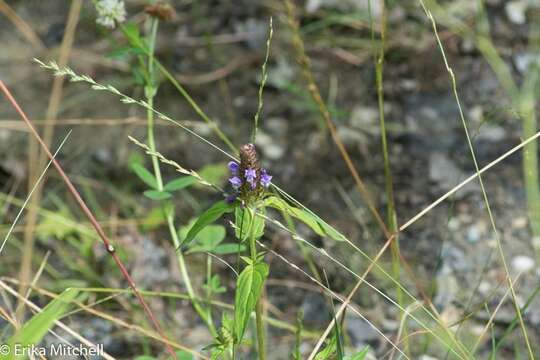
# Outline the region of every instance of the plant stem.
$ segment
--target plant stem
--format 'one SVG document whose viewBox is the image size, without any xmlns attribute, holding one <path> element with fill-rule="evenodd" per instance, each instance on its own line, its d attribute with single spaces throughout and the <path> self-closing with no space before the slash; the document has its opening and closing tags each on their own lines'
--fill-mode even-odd
<svg viewBox="0 0 540 360">
<path fill-rule="evenodd" d="M 398 229 L 397 222 L 397 217 L 394 199 L 392 173 L 389 160 L 387 134 L 385 121 L 384 106 L 383 72 L 385 56 L 386 24 L 386 9 L 384 0 L 381 2 L 382 12 L 380 23 L 380 40 L 378 52 L 375 48 L 375 35 L 371 9 L 371 1 L 368 1 L 372 44 L 374 45 L 374 57 L 376 76 L 376 86 L 380 124 L 383 159 L 387 202 L 387 220 L 388 228 L 391 233 L 396 233 Z M 401 278 L 399 238 L 397 233 L 390 246 L 392 257 L 392 274 L 399 283 Z M 404 322 L 402 334 L 404 346 L 404 352 L 409 354 L 409 345 L 406 322 Z M 400 286 L 396 286 L 396 299 L 398 303 L 402 308 L 406 308 L 404 301 L 404 296 Z M 400 321 L 405 321 L 406 313 L 400 314 Z"/>
<path fill-rule="evenodd" d="M 264 289 L 257 301 L 255 309 L 256 319 L 256 328 L 257 334 L 258 348 L 259 360 L 266 360 L 265 335 L 263 319 L 263 305 L 261 300 Z M 255 211 L 252 209 L 250 209 L 250 217 L 251 221 L 249 241 L 251 259 L 255 265 L 257 259 L 256 239 L 254 232 Z"/>
<path fill-rule="evenodd" d="M 149 148 L 154 152 L 156 151 L 154 131 L 154 122 L 153 101 L 157 88 L 154 77 L 154 51 L 158 25 L 158 20 L 152 17 L 149 42 L 148 64 L 147 68 L 148 72 L 147 87 L 145 91 L 147 102 L 149 106 L 147 110 L 147 132 Z M 209 314 L 200 304 L 196 299 L 197 297 L 192 285 L 182 252 L 176 251 L 180 272 L 191 302 L 194 308 L 206 325 L 213 336 L 217 336 L 217 332 Z M 180 248 L 180 242 L 174 221 L 174 212 L 172 208 L 168 207 L 164 207 L 167 224 L 175 249 Z M 153 168 L 159 191 L 163 191 L 163 182 L 159 160 L 156 155 L 151 155 Z"/>
<path fill-rule="evenodd" d="M 524 147 L 523 162 L 523 167 L 527 200 L 527 205 L 533 238 L 533 248 L 536 254 L 536 260 L 540 263 L 540 196 L 538 166 L 538 147 L 537 142 L 531 142 Z M 519 108 L 523 118 L 523 137 L 526 138 L 535 134 L 537 130 L 537 126 L 535 106 L 535 97 L 534 90 L 537 80 L 537 72 L 533 70 L 522 90 L 519 102 Z"/>
</svg>

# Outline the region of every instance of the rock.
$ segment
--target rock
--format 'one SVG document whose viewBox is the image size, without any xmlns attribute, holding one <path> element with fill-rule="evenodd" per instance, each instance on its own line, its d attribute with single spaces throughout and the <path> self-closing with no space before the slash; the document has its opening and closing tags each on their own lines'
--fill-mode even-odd
<svg viewBox="0 0 540 360">
<path fill-rule="evenodd" d="M 148 238 L 144 237 L 139 243 L 138 241 L 134 248 L 135 258 L 133 262 L 133 269 L 131 270 L 131 274 L 136 284 L 140 284 L 144 288 L 151 288 L 157 284 L 166 282 L 169 278 L 169 273 L 167 265 L 168 258 L 167 253 L 163 247 L 158 246 Z"/>
<path fill-rule="evenodd" d="M 278 160 L 283 156 L 285 152 L 285 148 L 279 144 L 276 143 L 273 138 L 263 131 L 258 131 L 256 141 L 255 143 L 262 152 L 265 158 L 272 160 Z"/>
<path fill-rule="evenodd" d="M 245 33 L 249 34 L 247 38 L 247 43 L 250 48 L 255 49 L 260 49 L 266 47 L 266 40 L 269 27 L 268 22 L 259 20 L 252 18 L 248 18 L 244 23 L 235 23 L 235 29 L 237 33 Z"/>
<path fill-rule="evenodd" d="M 422 360 L 439 360 L 438 358 L 427 355 L 422 355 L 417 359 Z"/>
<path fill-rule="evenodd" d="M 469 227 L 466 233 L 466 237 L 467 241 L 471 243 L 475 243 L 479 241 L 481 236 L 481 231 L 479 227 L 475 225 L 473 225 Z"/>
<path fill-rule="evenodd" d="M 347 126 L 338 126 L 337 132 L 340 138 L 345 145 L 364 144 L 368 142 L 368 139 L 366 135 L 360 131 L 359 131 Z"/>
<path fill-rule="evenodd" d="M 483 140 L 493 142 L 498 142 L 503 140 L 506 138 L 507 134 L 506 130 L 499 126 L 489 124 L 481 127 L 477 137 L 475 138 L 478 140 Z"/>
<path fill-rule="evenodd" d="M 268 75 L 267 84 L 276 88 L 281 89 L 286 87 L 293 81 L 295 74 L 295 70 L 294 66 L 289 63 L 287 59 L 281 56 L 282 57 L 277 57 L 276 64 L 268 66 Z"/>
<path fill-rule="evenodd" d="M 521 52 L 513 55 L 513 60 L 517 70 L 522 74 L 525 75 L 533 64 L 540 65 L 539 54 L 537 53 L 525 52 Z"/>
<path fill-rule="evenodd" d="M 357 106 L 353 108 L 349 121 L 351 125 L 358 128 L 368 130 L 374 126 L 378 127 L 379 123 L 379 112 L 376 107 L 362 106 Z"/>
<path fill-rule="evenodd" d="M 368 9 L 368 5 L 367 1 L 363 0 L 308 0 L 305 6 L 306 12 L 311 13 L 315 12 L 322 8 L 327 9 L 331 9 L 343 11 L 358 11 L 367 13 Z M 376 22 L 381 16 L 382 12 L 381 0 L 372 0 L 371 4 L 372 16 Z"/>
<path fill-rule="evenodd" d="M 326 299 L 320 294 L 313 293 L 309 293 L 305 298 L 301 306 L 301 311 L 303 312 L 304 316 L 305 323 L 314 326 L 328 323 L 331 319 L 327 309 Z"/>
<path fill-rule="evenodd" d="M 437 276 L 437 293 L 434 299 L 434 305 L 439 309 L 444 309 L 454 301 L 457 297 L 459 289 L 460 288 L 458 282 L 457 278 L 453 275 L 453 271 L 451 269 L 448 265 L 444 264 L 442 268 L 439 272 Z"/>
<path fill-rule="evenodd" d="M 535 261 L 533 258 L 523 255 L 518 255 L 512 259 L 511 264 L 513 270 L 518 273 L 525 273 L 529 272 L 534 269 L 535 265 Z"/>
<path fill-rule="evenodd" d="M 286 119 L 279 117 L 271 117 L 265 120 L 264 121 L 264 125 L 267 130 L 273 135 L 278 136 L 284 136 L 287 132 L 288 128 L 288 124 L 286 120 Z"/>
<path fill-rule="evenodd" d="M 454 188 L 460 182 L 468 177 L 449 157 L 442 153 L 438 152 L 434 152 L 430 154 L 429 163 L 429 179 L 434 182 L 444 191 L 448 191 Z M 478 191 L 478 185 L 474 182 L 470 182 L 460 189 L 456 194 L 462 197 L 474 192 Z"/>
<path fill-rule="evenodd" d="M 352 315 L 346 318 L 345 327 L 347 332 L 351 338 L 352 345 L 356 348 L 360 348 L 370 344 L 376 343 L 379 340 L 380 336 L 376 330 L 364 320 L 356 316 Z"/>
<path fill-rule="evenodd" d="M 471 108 L 468 113 L 470 120 L 477 124 L 481 124 L 482 123 L 483 115 L 483 107 L 478 105 Z"/>
<path fill-rule="evenodd" d="M 529 3 L 525 0 L 516 0 L 514 1 L 510 1 L 506 3 L 505 8 L 506 13 L 508 18 L 512 23 L 517 24 L 524 24 L 526 20 L 526 11 Z"/>
</svg>

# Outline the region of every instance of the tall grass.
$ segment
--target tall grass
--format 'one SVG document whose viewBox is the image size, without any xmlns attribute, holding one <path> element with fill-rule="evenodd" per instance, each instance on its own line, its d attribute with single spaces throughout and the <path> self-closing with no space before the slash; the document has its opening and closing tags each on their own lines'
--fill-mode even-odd
<svg viewBox="0 0 540 360">
<path fill-rule="evenodd" d="M 463 127 L 472 159 L 478 176 L 478 180 L 481 188 L 483 197 L 493 232 L 495 236 L 499 253 L 501 259 L 512 298 L 515 310 L 518 317 L 521 329 L 530 359 L 534 359 L 532 348 L 528 337 L 527 330 L 521 312 L 520 306 L 518 302 L 513 283 L 505 257 L 499 232 L 496 226 L 488 197 L 481 175 L 479 174 L 480 168 L 477 161 L 476 156 L 463 111 L 460 98 L 458 94 L 456 78 L 454 73 L 448 62 L 442 43 L 438 34 L 435 20 L 429 9 L 425 6 L 424 2 L 420 0 L 420 3 L 424 11 L 431 22 L 434 33 L 447 71 L 450 77 L 452 89 L 459 112 L 460 119 Z M 528 164 L 537 169 L 536 159 L 534 164 Z M 533 136 L 536 126 L 532 127 L 533 134 L 526 134 Z M 538 182 L 535 185 L 538 190 Z M 531 144 L 526 145 L 531 147 Z M 536 175 L 535 179 L 538 180 Z"/>
</svg>

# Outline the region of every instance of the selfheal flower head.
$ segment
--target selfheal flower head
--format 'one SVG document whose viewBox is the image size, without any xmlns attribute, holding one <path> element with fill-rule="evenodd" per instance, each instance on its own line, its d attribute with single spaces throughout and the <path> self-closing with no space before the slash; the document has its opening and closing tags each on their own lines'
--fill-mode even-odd
<svg viewBox="0 0 540 360">
<path fill-rule="evenodd" d="M 248 204 L 261 198 L 271 182 L 272 176 L 268 175 L 267 171 L 261 168 L 260 164 L 254 144 L 246 144 L 240 147 L 240 162 L 239 164 L 233 161 L 228 163 L 228 167 L 231 172 L 232 176 L 229 180 L 238 197 L 243 203 Z"/>
<path fill-rule="evenodd" d="M 95 4 L 96 11 L 98 12 L 98 17 L 96 22 L 101 25 L 114 30 L 116 23 L 120 23 L 126 21 L 126 12 L 125 8 L 124 1 L 118 0 L 98 0 Z"/>
</svg>

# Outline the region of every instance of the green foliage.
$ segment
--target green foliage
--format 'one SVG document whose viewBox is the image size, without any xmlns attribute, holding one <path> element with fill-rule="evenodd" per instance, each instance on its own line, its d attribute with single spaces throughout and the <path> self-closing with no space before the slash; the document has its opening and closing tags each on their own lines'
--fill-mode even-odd
<svg viewBox="0 0 540 360">
<path fill-rule="evenodd" d="M 292 355 L 293 360 L 301 360 L 301 352 L 300 347 L 302 342 L 303 320 L 303 313 L 300 309 L 300 311 L 298 314 L 296 323 L 297 329 L 295 333 L 295 344 L 294 348 L 293 357 Z"/>
<path fill-rule="evenodd" d="M 221 162 L 219 163 L 206 165 L 198 171 L 199 175 L 207 182 L 213 184 L 219 184 L 223 183 L 229 174 L 228 168 L 226 163 Z M 198 184 L 195 185 L 202 188 L 207 188 L 206 186 Z"/>
<path fill-rule="evenodd" d="M 120 28 L 131 46 L 132 51 L 135 51 L 135 49 L 142 52 L 142 54 L 146 54 L 149 52 L 148 47 L 145 40 L 141 36 L 139 28 L 137 24 L 132 22 L 128 22 Z"/>
<path fill-rule="evenodd" d="M 336 337 L 332 336 L 325 348 L 320 351 L 315 357 L 315 360 L 326 360 L 338 358 L 336 357 L 337 351 L 337 344 Z"/>
<path fill-rule="evenodd" d="M 255 211 L 264 214 L 264 207 L 256 210 L 250 209 L 246 207 L 242 208 L 237 206 L 235 209 L 235 222 L 236 226 L 235 231 L 235 236 L 242 242 L 249 238 L 249 236 L 253 235 L 255 239 L 259 239 L 264 234 L 265 220 L 262 216 L 255 214 Z"/>
<path fill-rule="evenodd" d="M 232 243 L 228 243 L 222 244 L 222 242 L 225 238 L 226 234 L 226 230 L 224 226 L 220 225 L 208 225 L 197 234 L 192 241 L 186 253 L 190 254 L 191 253 L 210 252 L 215 254 L 222 255 L 241 252 L 247 248 L 243 245 Z M 182 227 L 179 233 L 181 239 L 185 239 L 189 231 L 194 226 L 195 220 L 186 226 Z"/>
<path fill-rule="evenodd" d="M 180 350 L 175 352 L 178 360 L 193 360 L 195 359 L 194 355 L 186 351 Z M 171 357 L 168 358 L 171 359 Z"/>
<path fill-rule="evenodd" d="M 141 226 L 143 231 L 149 231 L 157 228 L 165 222 L 166 220 L 163 209 L 162 207 L 155 207 L 148 212 L 144 217 L 142 221 Z"/>
<path fill-rule="evenodd" d="M 232 205 L 222 201 L 216 203 L 202 214 L 198 218 L 187 234 L 183 242 L 184 245 L 188 245 L 195 237 L 195 236 L 207 226 L 213 223 L 223 216 L 224 214 L 232 211 L 234 207 L 233 203 Z"/>
<path fill-rule="evenodd" d="M 221 281 L 219 275 L 215 274 L 214 274 L 206 284 L 203 284 L 203 288 L 213 294 L 218 294 L 226 292 L 226 287 L 222 286 Z"/>
<path fill-rule="evenodd" d="M 291 216 L 302 222 L 308 226 L 317 234 L 321 236 L 328 237 L 337 241 L 345 241 L 345 237 L 332 227 L 313 214 L 302 209 L 297 208 L 288 204 L 286 201 L 274 196 L 270 196 L 263 201 L 265 205 L 287 213 Z"/>
<path fill-rule="evenodd" d="M 78 290 L 70 288 L 66 290 L 55 299 L 48 304 L 43 310 L 35 315 L 28 321 L 5 343 L 10 344 L 12 349 L 15 344 L 20 344 L 21 347 L 26 347 L 32 344 L 39 344 L 45 334 L 54 326 L 54 322 L 67 312 L 69 306 L 78 294 Z M 15 359 L 15 355 L 12 353 L 8 355 L 0 356 L 0 360 Z"/>
<path fill-rule="evenodd" d="M 65 205 L 61 205 L 53 212 L 47 213 L 47 215 L 41 220 L 37 226 L 37 230 L 36 232 L 39 238 L 45 240 L 49 238 L 64 239 L 78 230 L 75 225 L 77 224 L 73 217 L 69 208 Z"/>
<path fill-rule="evenodd" d="M 234 343 L 233 327 L 233 323 L 231 319 L 226 313 L 223 313 L 222 318 L 222 324 L 215 339 L 213 343 L 205 348 L 205 350 L 210 349 L 211 351 L 211 359 L 213 360 L 222 359 L 222 355 L 227 351 L 233 347 Z"/>
<path fill-rule="evenodd" d="M 151 188 L 157 190 L 158 188 L 158 184 L 156 179 L 154 175 L 143 166 L 141 164 L 137 163 L 131 163 L 131 168 L 139 178 Z"/>
<path fill-rule="evenodd" d="M 184 176 L 171 181 L 164 185 L 164 191 L 170 192 L 174 192 L 183 189 L 192 185 L 198 181 L 193 177 L 191 176 Z"/>
<path fill-rule="evenodd" d="M 246 246 L 242 244 L 227 243 L 225 244 L 221 244 L 214 248 L 212 252 L 213 253 L 217 255 L 224 255 L 236 253 L 240 253 L 246 250 Z"/>
<path fill-rule="evenodd" d="M 249 262 L 237 279 L 237 283 L 235 296 L 234 325 L 234 332 L 236 343 L 240 343 L 242 339 L 248 322 L 262 291 L 265 280 L 267 278 L 269 271 L 268 265 L 262 262 L 256 261 L 258 262 Z"/>
<path fill-rule="evenodd" d="M 366 347 L 357 353 L 350 356 L 346 356 L 345 355 L 344 360 L 364 360 L 369 352 L 369 348 L 367 345 Z"/>
<path fill-rule="evenodd" d="M 152 190 L 148 190 L 143 193 L 147 198 L 158 201 L 160 201 L 168 199 L 172 197 L 172 194 L 168 192 L 164 191 Z"/>
<path fill-rule="evenodd" d="M 225 239 L 226 233 L 225 227 L 221 225 L 208 225 L 199 232 L 195 237 L 189 249 L 188 253 L 203 252 L 211 252 Z M 186 233 L 186 230 L 181 231 Z M 194 223 L 191 227 L 193 228 Z"/>
</svg>

